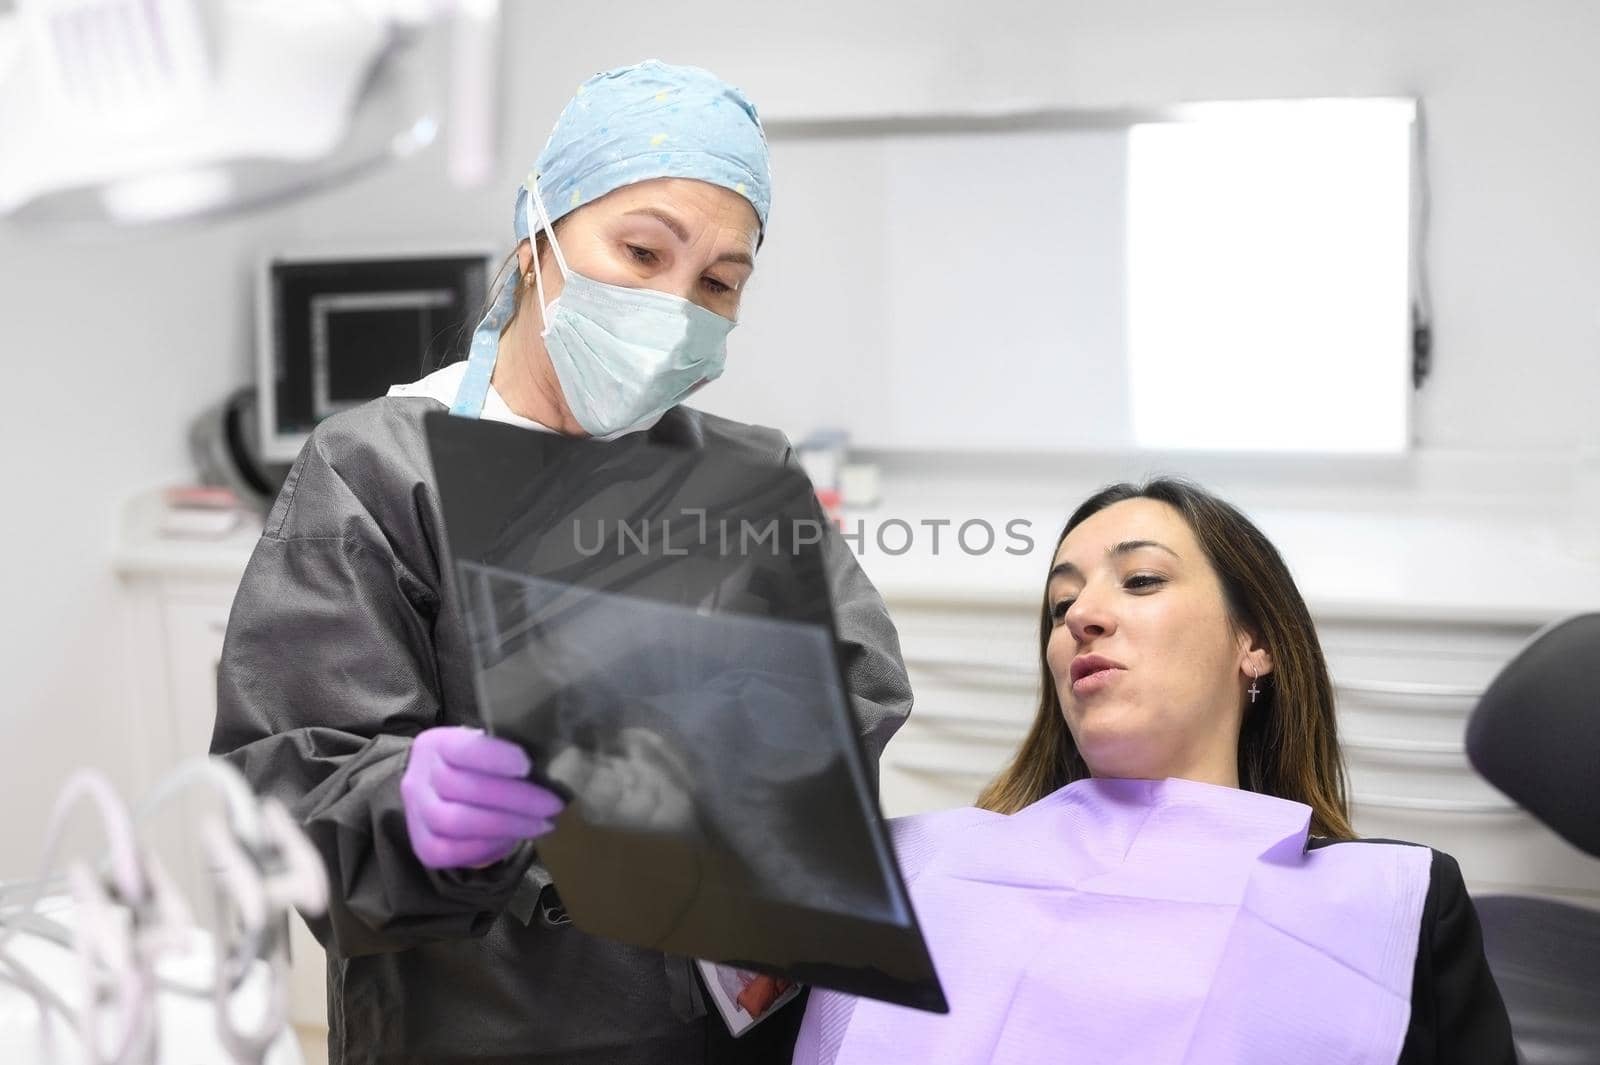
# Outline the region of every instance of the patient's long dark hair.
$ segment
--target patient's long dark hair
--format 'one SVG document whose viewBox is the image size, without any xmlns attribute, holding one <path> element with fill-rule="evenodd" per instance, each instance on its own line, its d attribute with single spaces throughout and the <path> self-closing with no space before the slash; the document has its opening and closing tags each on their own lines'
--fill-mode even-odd
<svg viewBox="0 0 1600 1065">
<path fill-rule="evenodd" d="M 1238 510 L 1182 478 L 1159 477 L 1140 486 L 1124 482 L 1104 488 L 1077 508 L 1058 537 L 1056 550 L 1072 530 L 1094 513 L 1123 500 L 1145 497 L 1169 504 L 1183 516 L 1220 581 L 1230 622 L 1236 630 L 1257 632 L 1271 655 L 1273 670 L 1259 680 L 1263 698 L 1245 708 L 1238 749 L 1238 777 L 1243 789 L 1304 803 L 1313 809 L 1311 834 L 1340 839 L 1355 838 L 1349 823 L 1343 760 L 1337 739 L 1333 688 L 1312 619 L 1286 565 L 1272 543 Z M 1071 735 L 1045 655 L 1052 629 L 1048 597 L 1042 594 L 1039 625 L 1040 701 L 1032 726 L 1012 762 L 984 789 L 977 802 L 981 808 L 1012 813 L 1072 782 L 1092 775 Z"/>
</svg>

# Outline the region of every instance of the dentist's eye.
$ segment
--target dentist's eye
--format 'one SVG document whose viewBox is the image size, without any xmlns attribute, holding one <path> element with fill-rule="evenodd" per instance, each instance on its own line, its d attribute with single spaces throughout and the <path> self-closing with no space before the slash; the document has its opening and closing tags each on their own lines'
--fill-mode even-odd
<svg viewBox="0 0 1600 1065">
<path fill-rule="evenodd" d="M 714 295 L 721 295 L 732 291 L 732 287 L 714 278 L 707 277 L 702 280 Z"/>
<path fill-rule="evenodd" d="M 1151 575 L 1136 575 L 1128 579 L 1127 586 L 1132 587 L 1147 587 L 1164 582 L 1164 578 Z M 1137 584 L 1134 582 L 1143 582 Z"/>
<path fill-rule="evenodd" d="M 629 243 L 626 247 L 631 258 L 642 265 L 649 265 L 657 262 L 657 255 L 652 251 Z"/>
</svg>

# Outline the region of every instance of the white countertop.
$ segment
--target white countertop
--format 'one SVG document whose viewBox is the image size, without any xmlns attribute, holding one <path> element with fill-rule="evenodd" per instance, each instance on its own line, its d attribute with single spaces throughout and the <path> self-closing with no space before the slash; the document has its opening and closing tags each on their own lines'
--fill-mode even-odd
<svg viewBox="0 0 1600 1065">
<path fill-rule="evenodd" d="M 112 557 L 114 569 L 123 578 L 165 577 L 238 581 L 261 534 L 262 522 L 255 514 L 243 513 L 238 527 L 227 535 L 213 539 L 163 537 L 159 530 L 165 507 L 160 488 L 129 497 L 123 504 L 113 546 Z"/>
<path fill-rule="evenodd" d="M 1393 513 L 1280 508 L 1245 511 L 1279 550 L 1314 616 L 1373 619 L 1473 621 L 1537 625 L 1575 613 L 1600 610 L 1600 529 L 1578 538 L 1563 516 L 1537 518 L 1509 509 Z M 1065 514 L 989 511 L 961 513 L 952 508 L 902 508 L 844 512 L 846 532 L 861 531 L 860 544 L 852 543 L 863 567 L 887 601 L 1037 607 Z M 982 555 L 970 555 L 954 542 L 961 521 L 986 520 L 996 531 L 996 548 Z M 915 527 L 912 550 L 898 555 L 885 552 L 877 541 L 878 525 L 895 517 Z M 1004 534 L 1012 519 L 1026 520 L 1034 548 L 1025 555 L 1007 553 L 1006 546 L 1024 546 Z M 932 551 L 932 529 L 919 526 L 922 516 L 952 520 L 939 531 L 939 551 Z M 887 546 L 897 551 L 906 540 L 899 526 L 883 530 Z M 982 528 L 972 528 L 970 545 L 981 546 Z"/>
<path fill-rule="evenodd" d="M 1578 533 L 1558 502 L 1548 508 L 1488 507 L 1397 511 L 1295 507 L 1241 508 L 1279 548 L 1314 616 L 1372 619 L 1469 621 L 1536 625 L 1576 613 L 1600 610 L 1600 528 Z M 864 569 L 891 606 L 897 603 L 1034 607 L 1039 601 L 1055 540 L 1068 514 L 1030 509 L 968 508 L 927 499 L 902 498 L 869 510 L 845 510 L 845 531 L 862 533 L 852 544 Z M 129 499 L 117 537 L 113 563 L 121 576 L 237 580 L 259 536 L 260 523 L 253 520 L 218 540 L 176 540 L 158 536 L 161 503 L 157 492 Z M 957 544 L 957 527 L 975 519 L 995 529 L 995 547 L 984 554 L 969 554 Z M 1026 547 L 1005 533 L 1012 520 L 1032 542 L 1031 552 L 1013 555 L 1005 549 Z M 893 555 L 907 540 L 905 527 L 884 524 L 896 520 L 911 528 L 910 549 Z M 981 547 L 982 527 L 969 530 L 969 546 Z M 949 521 L 938 530 L 937 552 L 930 521 Z"/>
</svg>

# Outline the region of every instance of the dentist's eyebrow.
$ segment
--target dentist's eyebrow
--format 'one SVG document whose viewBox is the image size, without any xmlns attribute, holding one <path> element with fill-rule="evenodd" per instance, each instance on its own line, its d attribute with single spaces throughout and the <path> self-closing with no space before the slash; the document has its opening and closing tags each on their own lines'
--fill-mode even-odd
<svg viewBox="0 0 1600 1065">
<path fill-rule="evenodd" d="M 1144 548 L 1156 548 L 1167 552 L 1181 561 L 1181 556 L 1165 545 L 1151 540 L 1130 540 L 1121 542 L 1107 549 L 1107 556 L 1120 556 Z M 1081 570 L 1071 562 L 1063 561 L 1051 569 L 1048 579 L 1052 581 L 1060 577 L 1082 577 Z"/>
<path fill-rule="evenodd" d="M 641 207 L 625 212 L 623 216 L 640 215 L 651 217 L 659 221 L 669 229 L 681 243 L 689 243 L 689 234 L 682 222 L 667 212 L 655 207 Z M 714 262 L 729 262 L 753 268 L 753 257 L 746 251 L 728 251 L 717 257 Z"/>
<path fill-rule="evenodd" d="M 676 218 L 670 214 L 658 208 L 650 207 L 641 207 L 625 212 L 626 216 L 639 215 L 645 215 L 656 219 L 668 228 L 677 238 L 681 242 L 687 243 L 689 239 L 686 227 Z"/>
</svg>

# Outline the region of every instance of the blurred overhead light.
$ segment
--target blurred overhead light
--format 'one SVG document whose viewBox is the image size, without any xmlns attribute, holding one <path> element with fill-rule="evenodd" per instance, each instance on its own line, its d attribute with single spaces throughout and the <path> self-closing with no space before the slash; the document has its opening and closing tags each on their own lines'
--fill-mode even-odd
<svg viewBox="0 0 1600 1065">
<path fill-rule="evenodd" d="M 499 6 L 495 0 L 19 0 L 15 14 L 0 16 L 0 218 L 59 229 L 97 231 L 108 225 L 134 225 L 239 212 L 327 188 L 412 153 L 432 142 L 449 95 L 450 174 L 460 185 L 482 182 L 493 170 L 493 91 Z M 444 33 L 453 70 L 444 76 L 430 33 Z"/>
<path fill-rule="evenodd" d="M 108 214 L 120 222 L 135 224 L 167 220 L 212 211 L 227 203 L 234 191 L 232 179 L 224 168 L 210 167 L 190 170 L 172 170 L 110 182 L 103 187 L 101 194 Z"/>
</svg>

